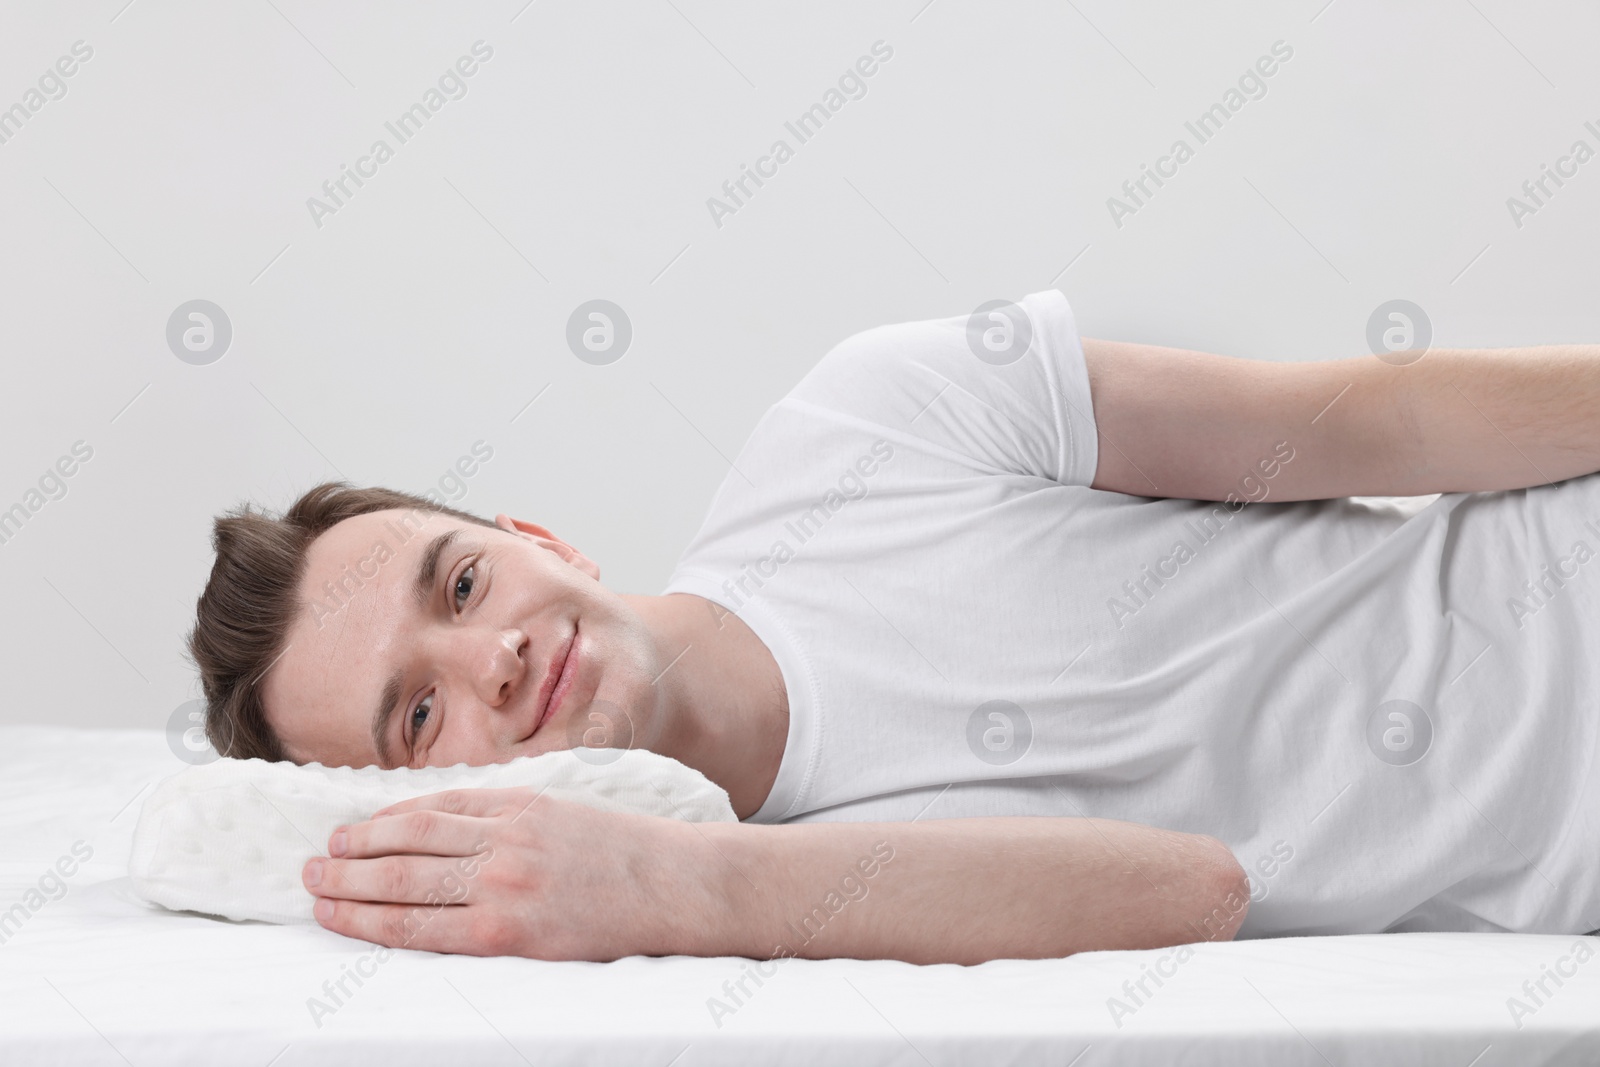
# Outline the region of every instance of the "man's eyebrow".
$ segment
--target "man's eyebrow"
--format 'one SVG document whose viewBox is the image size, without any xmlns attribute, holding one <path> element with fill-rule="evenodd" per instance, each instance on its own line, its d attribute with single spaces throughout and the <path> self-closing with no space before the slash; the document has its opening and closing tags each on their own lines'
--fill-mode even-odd
<svg viewBox="0 0 1600 1067">
<path fill-rule="evenodd" d="M 371 719 L 371 736 L 382 767 L 389 768 L 393 766 L 388 743 L 391 722 L 399 701 L 403 684 L 403 671 L 397 668 L 387 680 Z M 431 594 L 437 574 L 439 560 L 444 551 L 460 534 L 459 528 L 444 532 L 429 542 L 422 554 L 412 586 L 413 599 L 419 607 L 425 606 Z"/>
<path fill-rule="evenodd" d="M 443 552 L 460 534 L 460 529 L 452 529 L 441 534 L 432 540 L 423 552 L 413 584 L 412 590 L 414 599 L 419 607 L 426 605 L 432 590 L 436 575 L 439 560 Z"/>
<path fill-rule="evenodd" d="M 398 668 L 389 678 L 384 687 L 372 720 L 372 738 L 380 760 L 380 766 L 386 769 L 392 768 L 394 763 L 390 755 L 388 740 L 390 723 L 400 698 L 403 681 L 403 673 Z"/>
</svg>

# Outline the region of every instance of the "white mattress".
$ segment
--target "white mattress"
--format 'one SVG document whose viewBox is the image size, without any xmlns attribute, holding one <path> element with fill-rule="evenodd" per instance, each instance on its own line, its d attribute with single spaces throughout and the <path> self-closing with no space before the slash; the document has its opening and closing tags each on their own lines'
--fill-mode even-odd
<svg viewBox="0 0 1600 1067">
<path fill-rule="evenodd" d="M 1600 938 L 1583 939 L 1597 953 L 1518 1026 L 1507 1004 L 1580 940 L 1562 935 L 1417 934 L 1306 938 L 1202 945 L 1131 1014 L 1114 1021 L 1107 1001 L 1172 951 L 1088 953 L 1060 960 L 998 961 L 974 967 L 855 960 L 787 961 L 739 1010 L 715 1024 L 706 1003 L 742 973 L 739 959 L 631 958 L 603 965 L 398 952 L 317 1027 L 306 1002 L 372 948 L 316 927 L 237 923 L 152 908 L 130 894 L 125 871 L 139 801 L 153 782 L 182 768 L 160 732 L 0 726 L 0 913 L 9 908 L 81 839 L 94 857 L 67 881 L 67 894 L 32 913 L 0 948 L 0 1063 L 165 1065 L 454 1064 L 889 1064 L 1327 1064 L 1399 1062 L 1453 1067 L 1600 1062 Z"/>
</svg>

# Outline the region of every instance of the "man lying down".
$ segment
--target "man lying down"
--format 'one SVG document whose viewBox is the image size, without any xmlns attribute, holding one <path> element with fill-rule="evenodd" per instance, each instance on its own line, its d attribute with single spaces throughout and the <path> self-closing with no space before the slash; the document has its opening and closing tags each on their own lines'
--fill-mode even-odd
<svg viewBox="0 0 1600 1067">
<path fill-rule="evenodd" d="M 1323 362 L 1266 362 L 1079 337 L 1065 297 L 1045 291 L 982 314 L 872 328 L 836 346 L 753 430 L 661 596 L 613 592 L 584 551 L 537 523 L 500 514 L 491 521 L 396 491 L 325 483 L 275 518 L 245 507 L 216 521 L 216 559 L 190 640 L 209 705 L 207 734 L 224 755 L 361 767 L 481 765 L 583 745 L 649 749 L 693 767 L 726 790 L 740 821 L 704 824 L 596 810 L 522 790 L 463 790 L 409 800 L 336 833 L 303 873 L 323 926 L 370 942 L 445 952 L 601 960 L 637 953 L 766 956 L 787 940 L 797 955 L 965 963 L 1275 935 L 1431 930 L 1585 932 L 1600 926 L 1600 793 L 1595 762 L 1600 655 L 1600 459 L 1600 349 L 1420 350 Z M 413 932 L 403 922 L 459 857 L 494 850 L 465 897 Z M 861 888 L 800 945 L 787 932 L 849 878 Z M 1407 508 L 1349 498 L 1441 494 Z"/>
</svg>

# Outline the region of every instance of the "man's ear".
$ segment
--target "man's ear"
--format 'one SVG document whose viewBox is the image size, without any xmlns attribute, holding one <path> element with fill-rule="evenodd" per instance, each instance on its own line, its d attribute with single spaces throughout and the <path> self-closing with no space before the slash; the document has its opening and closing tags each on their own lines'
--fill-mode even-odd
<svg viewBox="0 0 1600 1067">
<path fill-rule="evenodd" d="M 600 576 L 599 566 L 578 550 L 541 525 L 512 518 L 502 513 L 495 516 L 495 525 L 501 529 L 531 541 L 553 552 L 572 566 L 598 581 Z"/>
</svg>

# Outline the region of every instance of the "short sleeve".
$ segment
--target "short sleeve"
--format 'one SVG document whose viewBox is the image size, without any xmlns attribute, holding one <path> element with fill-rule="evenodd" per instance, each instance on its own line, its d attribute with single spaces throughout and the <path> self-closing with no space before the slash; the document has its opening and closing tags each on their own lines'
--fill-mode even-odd
<svg viewBox="0 0 1600 1067">
<path fill-rule="evenodd" d="M 1090 486 L 1097 468 L 1097 438 L 1087 370 L 1072 310 L 1064 294 L 1048 289 L 991 311 L 877 327 L 854 335 L 830 350 L 782 403 L 823 409 L 845 418 L 872 424 L 884 433 L 944 453 L 982 471 L 1032 476 L 1067 485 Z"/>
</svg>

